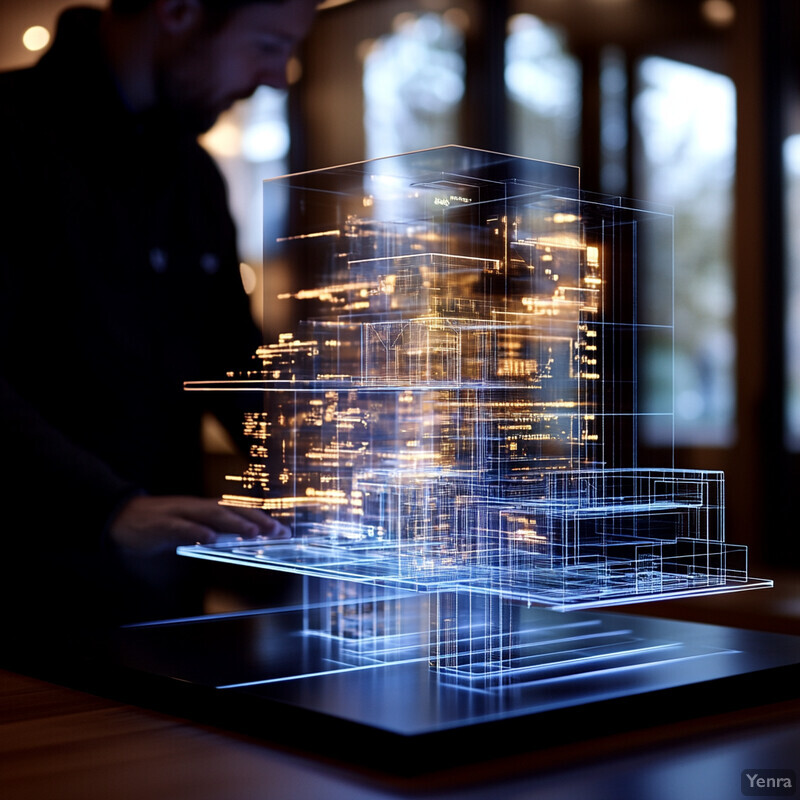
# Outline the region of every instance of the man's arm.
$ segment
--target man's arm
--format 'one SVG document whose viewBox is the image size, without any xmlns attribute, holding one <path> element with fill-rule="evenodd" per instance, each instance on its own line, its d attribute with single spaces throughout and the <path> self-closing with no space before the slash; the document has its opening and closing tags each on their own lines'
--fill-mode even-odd
<svg viewBox="0 0 800 800">
<path fill-rule="evenodd" d="M 3 482 L 3 503 L 5 518 L 13 520 L 28 534 L 33 527 L 51 540 L 65 532 L 65 523 L 80 524 L 81 530 L 91 532 L 76 538 L 75 545 L 82 548 L 98 547 L 111 515 L 137 493 L 138 488 L 117 475 L 103 461 L 76 445 L 53 426 L 19 393 L 4 376 L 0 375 L 0 439 L 7 468 L 7 475 Z"/>
<path fill-rule="evenodd" d="M 47 526 L 43 532 L 51 541 L 77 526 L 90 535 L 71 538 L 70 545 L 80 549 L 102 547 L 108 542 L 121 548 L 144 552 L 170 549 L 181 544 L 214 542 L 218 533 L 231 533 L 248 539 L 259 535 L 281 537 L 289 535 L 283 526 L 258 509 L 226 508 L 213 499 L 178 496 L 153 497 L 145 494 L 135 485 L 121 478 L 103 461 L 72 442 L 43 417 L 0 375 L 0 439 L 4 444 L 5 463 L 10 467 L 3 491 L 6 520 L 16 521 L 9 533 L 12 537 L 22 528 Z"/>
</svg>

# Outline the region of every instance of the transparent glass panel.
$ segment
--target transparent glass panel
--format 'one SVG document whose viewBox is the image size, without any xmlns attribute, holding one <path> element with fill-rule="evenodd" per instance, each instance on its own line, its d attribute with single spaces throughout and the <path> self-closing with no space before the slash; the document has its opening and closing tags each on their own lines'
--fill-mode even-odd
<svg viewBox="0 0 800 800">
<path fill-rule="evenodd" d="M 465 67 L 463 33 L 450 16 L 430 12 L 421 14 L 403 13 L 396 17 L 393 24 L 393 32 L 374 41 L 364 56 L 364 76 L 366 155 L 371 158 L 449 143 L 458 140 L 458 117 L 465 86 Z"/>
<path fill-rule="evenodd" d="M 505 82 L 508 104 L 510 149 L 513 153 L 562 163 L 574 164 L 579 161 L 581 98 L 581 73 L 579 61 L 566 50 L 564 35 L 558 27 L 548 24 L 532 14 L 515 14 L 509 21 L 506 45 Z"/>
<path fill-rule="evenodd" d="M 736 140 L 734 84 L 726 77 L 692 66 L 658 57 L 642 59 L 637 70 L 638 88 L 633 107 L 634 122 L 640 145 L 637 154 L 638 195 L 675 206 L 675 387 L 675 438 L 678 443 L 729 445 L 733 440 L 735 425 L 735 344 L 733 331 L 734 297 L 730 247 Z M 665 288 L 666 275 L 644 272 L 645 292 L 661 293 Z M 657 363 L 665 359 L 664 353 L 653 351 L 644 355 L 654 361 L 644 369 L 644 375 L 658 375 Z M 645 392 L 663 392 L 662 382 L 654 379 L 645 385 Z"/>
</svg>

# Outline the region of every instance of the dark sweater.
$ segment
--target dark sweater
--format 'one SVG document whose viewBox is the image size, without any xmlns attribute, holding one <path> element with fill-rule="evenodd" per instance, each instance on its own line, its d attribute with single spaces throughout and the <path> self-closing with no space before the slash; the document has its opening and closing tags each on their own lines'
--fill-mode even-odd
<svg viewBox="0 0 800 800">
<path fill-rule="evenodd" d="M 110 519 L 122 501 L 136 491 L 164 494 L 201 493 L 200 401 L 227 398 L 183 392 L 183 380 L 214 378 L 246 361 L 259 340 L 240 281 L 234 231 L 220 174 L 195 137 L 178 129 L 166 113 L 133 114 L 126 108 L 104 59 L 99 38 L 99 12 L 78 8 L 63 14 L 53 47 L 34 68 L 0 75 L 0 188 L 5 202 L 0 228 L 0 440 L 11 475 L 2 482 L 6 552 L 4 567 L 51 552 L 55 574 L 71 559 L 85 566 L 106 554 L 105 532 Z M 42 589 L 42 566 L 17 577 L 15 589 Z M 235 409 L 220 407 L 213 410 L 235 429 L 239 419 Z M 107 567 L 86 567 L 90 580 Z"/>
</svg>

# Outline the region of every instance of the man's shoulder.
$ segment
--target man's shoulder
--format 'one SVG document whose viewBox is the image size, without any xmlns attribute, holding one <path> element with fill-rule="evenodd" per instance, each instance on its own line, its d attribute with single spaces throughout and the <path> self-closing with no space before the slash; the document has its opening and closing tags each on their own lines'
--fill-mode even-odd
<svg viewBox="0 0 800 800">
<path fill-rule="evenodd" d="M 33 66 L 0 73 L 0 138 L 7 143 L 16 141 L 16 146 L 24 151 L 28 146 L 33 147 L 49 140 L 49 132 L 58 126 L 58 120 L 64 117 L 60 107 L 64 100 L 59 100 L 60 92 L 47 78 L 39 64 Z"/>
<path fill-rule="evenodd" d="M 35 67 L 27 67 L 0 73 L 0 113 L 17 113 L 31 107 L 35 107 L 35 99 L 37 92 L 37 73 Z"/>
<path fill-rule="evenodd" d="M 35 119 L 37 123 L 53 121 L 85 109 L 93 100 L 97 85 L 102 83 L 102 67 L 98 34 L 100 9 L 72 8 L 61 14 L 53 43 L 35 64 L 0 73 L 0 114 Z"/>
<path fill-rule="evenodd" d="M 28 159 L 27 154 L 41 149 L 49 125 L 47 111 L 48 104 L 46 95 L 39 86 L 37 75 L 34 68 L 26 68 L 0 74 L 0 148 L 3 152 L 4 173 L 8 172 L 9 162 L 18 164 Z"/>
</svg>

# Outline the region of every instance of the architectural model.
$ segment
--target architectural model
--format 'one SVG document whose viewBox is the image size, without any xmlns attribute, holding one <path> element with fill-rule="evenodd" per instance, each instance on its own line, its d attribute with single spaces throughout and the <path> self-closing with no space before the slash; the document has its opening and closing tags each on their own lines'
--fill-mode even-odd
<svg viewBox="0 0 800 800">
<path fill-rule="evenodd" d="M 565 610 L 769 586 L 770 582 L 749 577 L 746 548 L 725 541 L 723 474 L 638 463 L 637 433 L 642 420 L 672 428 L 672 408 L 649 407 L 638 388 L 639 352 L 650 342 L 672 342 L 672 298 L 647 299 L 636 274 L 646 257 L 657 267 L 672 271 L 672 215 L 665 210 L 580 192 L 579 169 L 457 147 L 445 147 L 276 179 L 288 196 L 290 228 L 280 244 L 298 282 L 280 301 L 296 305 L 297 327 L 261 347 L 248 368 L 220 379 L 188 384 L 189 390 L 247 392 L 254 403 L 243 424 L 252 446 L 245 474 L 231 476 L 226 505 L 260 507 L 292 528 L 294 538 L 179 548 L 182 554 L 337 580 L 335 592 L 405 590 L 436 595 L 436 638 L 459 617 L 464 595 L 485 609 L 536 605 Z"/>
</svg>

